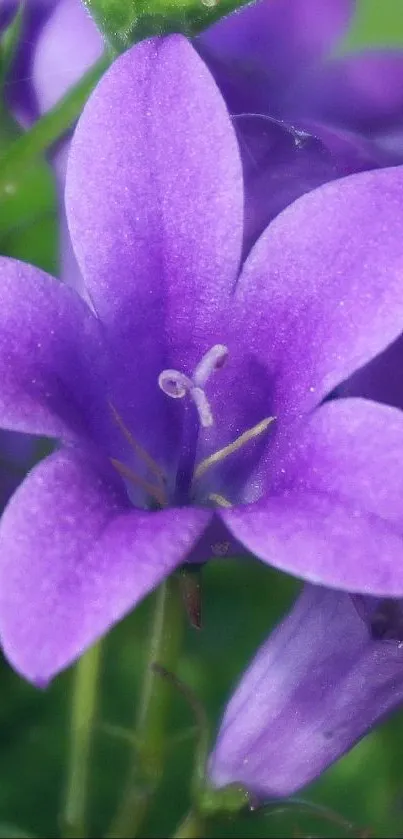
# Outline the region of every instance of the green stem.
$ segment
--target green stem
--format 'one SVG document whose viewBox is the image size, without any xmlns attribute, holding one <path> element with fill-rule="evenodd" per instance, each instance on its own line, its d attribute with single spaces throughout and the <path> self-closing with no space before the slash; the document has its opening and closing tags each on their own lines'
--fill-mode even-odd
<svg viewBox="0 0 403 839">
<path fill-rule="evenodd" d="M 78 118 L 92 90 L 110 63 L 110 57 L 105 53 L 59 103 L 33 125 L 31 129 L 22 134 L 0 158 L 0 200 L 4 193 L 7 193 L 7 186 L 12 179 L 21 173 L 21 169 L 29 166 L 40 154 L 44 152 L 57 140 L 67 132 Z"/>
<path fill-rule="evenodd" d="M 152 668 L 156 662 L 168 670 L 176 669 L 183 634 L 184 612 L 177 579 L 173 578 L 164 583 L 157 591 L 154 610 L 147 663 L 141 690 L 139 709 L 135 725 L 133 757 L 125 789 L 109 834 L 110 839 L 131 839 L 138 834 L 147 812 L 148 807 L 161 779 L 167 743 L 166 736 L 166 729 L 172 695 L 171 685 L 166 681 Z"/>
<path fill-rule="evenodd" d="M 202 839 L 204 832 L 204 823 L 199 814 L 195 811 L 191 810 L 179 825 L 173 836 L 173 839 Z"/>
<path fill-rule="evenodd" d="M 92 737 L 94 728 L 101 657 L 101 645 L 97 644 L 81 657 L 76 666 L 74 677 L 71 714 L 70 745 L 69 751 L 66 796 L 63 817 L 63 835 L 69 839 L 83 839 L 86 835 L 86 813 Z"/>
</svg>

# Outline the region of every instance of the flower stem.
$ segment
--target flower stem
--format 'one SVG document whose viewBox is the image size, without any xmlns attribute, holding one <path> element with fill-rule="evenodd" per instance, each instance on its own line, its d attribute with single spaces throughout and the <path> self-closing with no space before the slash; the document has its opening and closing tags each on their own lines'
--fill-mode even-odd
<svg viewBox="0 0 403 839">
<path fill-rule="evenodd" d="M 35 159 L 68 131 L 79 116 L 92 90 L 110 63 L 110 58 L 106 52 L 68 93 L 65 97 L 33 125 L 31 129 L 22 134 L 0 158 L 0 198 L 7 193 L 8 183 L 21 173 L 21 169 L 28 167 Z"/>
<path fill-rule="evenodd" d="M 179 825 L 173 836 L 173 839 L 202 839 L 204 832 L 204 823 L 199 814 L 192 810 L 191 810 Z"/>
<path fill-rule="evenodd" d="M 155 596 L 155 603 L 146 668 L 144 675 L 134 736 L 135 746 L 125 789 L 109 834 L 110 839 L 131 839 L 137 835 L 145 818 L 149 804 L 158 786 L 163 771 L 166 746 L 166 728 L 172 692 L 171 686 L 152 667 L 157 663 L 169 670 L 175 669 L 179 657 L 184 621 L 184 612 L 177 579 L 173 578 L 165 582 L 158 590 Z"/>
<path fill-rule="evenodd" d="M 71 713 L 70 743 L 68 765 L 65 805 L 62 819 L 63 825 L 63 835 L 68 839 L 83 839 L 86 835 L 86 815 L 90 760 L 97 701 L 97 695 L 101 658 L 101 645 L 97 644 L 84 654 L 78 662 L 75 669 Z"/>
</svg>

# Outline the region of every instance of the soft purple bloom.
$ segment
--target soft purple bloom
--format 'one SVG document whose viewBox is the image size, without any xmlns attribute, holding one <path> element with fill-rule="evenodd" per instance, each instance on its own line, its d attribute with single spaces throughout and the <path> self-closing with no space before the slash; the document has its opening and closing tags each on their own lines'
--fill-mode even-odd
<svg viewBox="0 0 403 839">
<path fill-rule="evenodd" d="M 102 79 L 82 114 L 72 143 L 68 167 L 66 201 L 72 240 L 91 307 L 74 291 L 35 268 L 9 259 L 1 259 L 0 354 L 0 416 L 3 427 L 60 439 L 60 449 L 33 469 L 8 505 L 0 524 L 0 629 L 5 651 L 19 672 L 41 683 L 66 666 L 183 561 L 207 560 L 225 540 L 240 542 L 264 561 L 316 583 L 377 595 L 401 596 L 403 590 L 402 471 L 394 468 L 403 449 L 403 418 L 400 411 L 361 400 L 322 401 L 326 394 L 399 335 L 403 321 L 403 245 L 399 233 L 403 191 L 403 167 L 356 175 L 307 194 L 284 211 L 264 233 L 239 271 L 243 237 L 243 184 L 238 146 L 227 108 L 206 66 L 185 38 L 175 36 L 143 42 L 120 57 Z"/>
<path fill-rule="evenodd" d="M 385 600 L 358 596 L 307 585 L 290 612 L 257 653 L 227 706 L 210 761 L 209 772 L 213 785 L 222 786 L 232 782 L 240 782 L 261 800 L 291 795 L 315 778 L 348 750 L 378 722 L 403 701 L 403 601 Z"/>
</svg>

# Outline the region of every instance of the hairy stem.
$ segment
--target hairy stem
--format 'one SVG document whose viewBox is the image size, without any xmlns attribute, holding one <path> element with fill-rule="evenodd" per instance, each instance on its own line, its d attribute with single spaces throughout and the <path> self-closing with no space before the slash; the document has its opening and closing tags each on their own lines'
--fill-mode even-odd
<svg viewBox="0 0 403 839">
<path fill-rule="evenodd" d="M 95 720 L 99 677 L 101 658 L 101 647 L 99 643 L 93 647 L 81 657 L 76 666 L 74 678 L 71 713 L 69 753 L 65 803 L 62 818 L 63 835 L 69 839 L 83 839 L 86 835 L 86 816 L 89 780 L 89 774 L 92 742 Z"/>
<path fill-rule="evenodd" d="M 173 839 L 202 839 L 204 832 L 204 823 L 199 814 L 192 810 L 191 810 L 179 825 L 173 836 Z"/>
<path fill-rule="evenodd" d="M 110 839 L 130 839 L 136 836 L 140 830 L 153 796 L 159 784 L 162 775 L 167 744 L 166 729 L 172 695 L 171 686 L 154 670 L 153 665 L 158 664 L 169 670 L 176 668 L 180 650 L 184 619 L 184 612 L 177 579 L 173 578 L 164 583 L 156 593 L 147 661 L 140 697 L 139 709 L 135 725 L 133 756 L 126 785 L 114 820 L 109 835 Z"/>
</svg>

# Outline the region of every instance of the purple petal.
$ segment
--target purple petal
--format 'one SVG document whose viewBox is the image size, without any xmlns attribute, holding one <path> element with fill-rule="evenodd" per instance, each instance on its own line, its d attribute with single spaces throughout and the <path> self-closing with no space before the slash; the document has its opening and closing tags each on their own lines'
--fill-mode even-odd
<svg viewBox="0 0 403 839">
<path fill-rule="evenodd" d="M 9 503 L 0 524 L 0 633 L 5 653 L 15 668 L 34 683 L 46 682 L 68 665 L 186 559 L 187 554 L 203 532 L 212 515 L 207 510 L 181 509 L 151 513 L 132 509 L 124 492 L 109 473 L 77 451 L 62 450 L 41 463 L 31 473 Z"/>
<path fill-rule="evenodd" d="M 134 47 L 118 59 L 100 82 L 85 109 L 72 142 L 67 179 L 67 210 L 75 250 L 94 304 L 103 320 L 113 324 L 120 340 L 126 339 L 151 353 L 163 321 L 165 330 L 185 313 L 177 341 L 183 346 L 192 329 L 202 330 L 234 283 L 239 262 L 242 232 L 242 179 L 237 143 L 225 106 L 208 72 L 192 47 L 181 35 L 162 39 L 152 39 Z M 147 305 L 147 323 L 142 314 Z"/>
<path fill-rule="evenodd" d="M 312 582 L 350 591 L 377 595 L 400 596 L 403 592 L 403 571 L 401 559 L 403 548 L 403 471 L 398 467 L 403 458 L 403 414 L 397 409 L 358 399 L 345 399 L 326 403 L 314 413 L 308 421 L 295 426 L 288 440 L 280 441 L 270 463 L 272 485 L 263 499 L 256 504 L 222 511 L 221 516 L 235 537 L 264 561 Z"/>
<path fill-rule="evenodd" d="M 400 644 L 372 640 L 370 632 L 348 595 L 307 585 L 293 609 L 260 650 L 245 674 L 227 707 L 210 762 L 210 777 L 215 787 L 238 781 L 262 799 L 291 795 L 319 775 L 346 751 L 374 725 L 403 701 L 403 651 Z"/>
<path fill-rule="evenodd" d="M 0 418 L 2 427 L 40 435 L 70 438 L 87 434 L 91 413 L 99 411 L 98 395 L 102 388 L 102 366 L 105 360 L 105 349 L 101 339 L 97 322 L 86 305 L 75 293 L 37 268 L 3 257 L 0 261 Z"/>
<path fill-rule="evenodd" d="M 57 192 L 59 204 L 59 268 L 58 275 L 61 280 L 77 290 L 82 297 L 86 300 L 86 295 L 82 275 L 75 256 L 72 244 L 67 221 L 64 198 L 67 164 L 70 146 L 70 137 L 59 143 L 58 148 L 52 156 L 52 165 L 56 180 Z"/>
<path fill-rule="evenodd" d="M 287 86 L 299 73 L 325 54 L 346 29 L 354 8 L 353 0 L 335 0 L 329 4 L 319 0 L 305 0 L 299 3 L 294 0 L 260 0 L 226 17 L 204 32 L 196 41 L 198 48 L 213 72 L 230 110 L 236 114 L 246 110 L 273 114 L 276 104 L 280 104 Z"/>
<path fill-rule="evenodd" d="M 370 139 L 371 144 L 378 149 L 379 162 L 385 165 L 403 161 L 403 51 L 372 50 L 359 54 L 349 55 L 330 61 L 303 77 L 286 106 L 286 114 L 292 119 L 304 117 L 330 127 L 344 129 Z"/>
<path fill-rule="evenodd" d="M 327 184 L 297 200 L 272 222 L 250 254 L 236 289 L 233 323 L 242 340 L 239 363 L 247 365 L 253 357 L 262 367 L 273 391 L 269 414 L 283 420 L 286 415 L 308 410 L 355 370 L 380 352 L 400 334 L 403 322 L 403 293 L 402 289 L 403 245 L 401 234 L 400 208 L 403 200 L 403 166 L 356 175 Z"/>
<path fill-rule="evenodd" d="M 109 338 L 117 354 L 116 402 L 136 435 L 150 428 L 149 451 L 164 460 L 159 450 L 163 439 L 166 457 L 175 455 L 174 427 L 177 409 L 158 387 L 158 376 L 164 368 L 177 368 L 189 374 L 214 342 L 225 315 L 228 294 L 236 279 L 242 243 L 242 212 L 243 198 L 241 165 L 234 131 L 222 99 L 208 71 L 191 45 L 181 35 L 141 43 L 120 57 L 102 79 L 84 111 L 72 143 L 67 178 L 67 208 L 73 243 L 93 305 L 109 330 Z"/>
<path fill-rule="evenodd" d="M 43 27 L 37 39 L 31 72 L 39 113 L 44 113 L 55 105 L 101 55 L 103 48 L 102 38 L 93 21 L 80 0 L 58 0 L 54 5 L 54 9 Z"/>
</svg>

